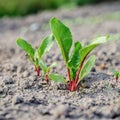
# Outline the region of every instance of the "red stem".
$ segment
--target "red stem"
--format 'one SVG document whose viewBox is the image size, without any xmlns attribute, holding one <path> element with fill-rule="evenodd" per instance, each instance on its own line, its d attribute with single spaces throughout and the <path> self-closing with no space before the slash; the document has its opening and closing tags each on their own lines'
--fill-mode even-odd
<svg viewBox="0 0 120 120">
<path fill-rule="evenodd" d="M 77 72 L 77 73 L 76 77 L 74 81 L 70 81 L 69 84 L 69 90 L 72 92 L 76 90 L 77 88 L 79 78 L 80 72 L 82 68 L 86 57 L 85 57 L 80 66 Z"/>
<path fill-rule="evenodd" d="M 36 67 L 35 65 L 35 70 L 37 74 L 38 77 L 40 74 L 40 66 Z"/>
<path fill-rule="evenodd" d="M 79 77 L 81 71 L 84 64 L 85 60 L 87 56 L 90 52 L 88 52 L 88 53 L 84 58 L 80 66 L 79 67 L 78 71 L 77 72 L 76 77 L 74 81 L 71 81 L 71 79 L 68 80 L 70 80 L 69 83 L 69 90 L 72 92 L 76 90 L 77 88 Z M 70 79 L 70 70 L 68 68 L 68 75 Z"/>
<path fill-rule="evenodd" d="M 77 86 L 75 82 L 76 81 L 71 81 L 69 86 L 69 90 L 72 92 L 76 90 Z"/>
<path fill-rule="evenodd" d="M 116 79 L 116 82 L 118 82 L 118 79 L 119 77 L 114 78 Z"/>
<path fill-rule="evenodd" d="M 49 82 L 49 78 L 47 74 L 45 75 L 45 79 L 48 85 Z"/>
<path fill-rule="evenodd" d="M 77 83 L 79 79 L 80 72 L 82 68 L 83 64 L 83 61 L 79 68 L 77 72 L 76 78 L 75 79 L 75 83 Z"/>
<path fill-rule="evenodd" d="M 84 64 L 86 58 L 89 53 L 88 53 L 83 60 L 77 72 L 77 74 L 75 80 L 76 85 L 78 82 L 80 73 Z"/>
</svg>

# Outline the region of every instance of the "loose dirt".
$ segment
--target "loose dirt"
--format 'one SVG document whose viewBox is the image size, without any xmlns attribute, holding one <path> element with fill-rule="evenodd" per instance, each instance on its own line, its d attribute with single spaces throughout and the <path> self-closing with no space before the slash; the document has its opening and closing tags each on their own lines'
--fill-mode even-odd
<svg viewBox="0 0 120 120">
<path fill-rule="evenodd" d="M 0 20 L 0 120 L 48 120 L 46 119 L 53 120 L 113 120 L 111 119 L 120 120 L 120 80 L 116 83 L 114 77 L 110 72 L 108 68 L 112 67 L 116 69 L 120 70 L 120 6 L 120 2 L 114 2 L 112 3 L 105 3 L 97 5 L 70 9 L 71 10 L 64 9 L 60 9 L 56 11 L 45 11 L 36 15 L 27 16 L 23 18 L 21 17 L 11 18 L 5 17 Z M 51 33 L 48 23 L 51 17 L 57 17 L 70 27 L 74 40 L 79 40 L 83 43 L 88 42 L 93 38 L 100 35 L 107 35 L 109 34 L 115 36 L 113 39 L 119 39 L 111 43 L 107 43 L 98 47 L 92 54 L 96 54 L 97 58 L 94 69 L 91 72 L 81 83 L 86 85 L 85 89 L 81 87 L 79 91 L 73 92 L 69 92 L 63 84 L 57 84 L 52 82 L 48 85 L 45 83 L 42 71 L 40 77 L 37 77 L 34 71 L 34 66 L 29 62 L 28 62 L 26 54 L 21 50 L 20 50 L 16 44 L 16 38 L 21 37 L 32 43 L 34 47 L 37 47 L 41 40 L 47 35 Z M 53 69 L 53 72 L 58 72 L 66 77 L 66 72 L 65 65 L 63 61 L 59 50 L 56 43 L 51 50 L 44 58 L 48 65 L 55 61 L 58 63 L 57 68 Z"/>
</svg>

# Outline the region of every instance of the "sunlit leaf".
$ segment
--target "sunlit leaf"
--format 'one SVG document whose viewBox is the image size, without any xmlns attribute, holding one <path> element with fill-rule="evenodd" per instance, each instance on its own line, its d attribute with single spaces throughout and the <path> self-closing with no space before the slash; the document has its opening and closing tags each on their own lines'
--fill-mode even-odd
<svg viewBox="0 0 120 120">
<path fill-rule="evenodd" d="M 50 68 L 55 67 L 58 65 L 56 64 L 58 63 L 54 62 L 50 65 Z"/>
<path fill-rule="evenodd" d="M 105 43 L 109 41 L 110 36 L 99 36 L 101 37 L 94 38 L 91 43 L 92 44 L 98 44 L 99 45 Z"/>
<path fill-rule="evenodd" d="M 78 66 L 80 62 L 80 56 L 79 51 L 82 47 L 80 43 L 81 42 L 75 42 L 73 52 L 72 50 L 72 55 L 71 55 L 69 60 L 67 64 L 70 68 L 78 68 Z"/>
<path fill-rule="evenodd" d="M 37 49 L 39 54 L 39 58 L 41 58 L 44 54 L 50 50 L 54 42 L 54 38 L 53 35 L 51 35 L 49 36 L 44 39 L 43 40 L 38 49 Z"/>
<path fill-rule="evenodd" d="M 71 80 L 75 80 L 76 76 L 76 75 L 78 68 L 70 68 L 70 74 Z"/>
<path fill-rule="evenodd" d="M 97 44 L 91 44 L 93 45 L 89 45 L 83 48 L 79 51 L 80 57 L 80 65 L 84 59 L 85 61 L 86 56 L 96 47 L 99 45 Z"/>
<path fill-rule="evenodd" d="M 96 58 L 93 54 L 92 57 L 91 55 L 85 63 L 80 73 L 80 80 L 81 80 L 89 74 L 94 65 Z"/>
<path fill-rule="evenodd" d="M 17 41 L 16 41 L 18 46 L 27 53 L 30 57 L 34 58 L 34 50 L 30 44 L 26 41 L 21 38 L 18 38 Z"/>
<path fill-rule="evenodd" d="M 60 47 L 61 51 L 61 52 L 66 63 L 67 63 L 67 62 L 69 59 L 69 52 L 72 45 L 72 36 L 70 31 L 68 27 L 64 25 L 61 21 L 55 18 L 52 18 L 50 22 L 50 26 L 53 34 L 57 42 L 59 47 Z"/>
<path fill-rule="evenodd" d="M 89 53 L 95 48 L 101 44 L 105 43 L 106 42 L 107 42 L 109 37 L 107 36 L 101 36 L 103 37 L 98 37 L 93 40 L 93 42 L 91 42 L 91 44 L 81 49 L 79 53 L 80 53 L 80 65 L 82 62 Z"/>
<path fill-rule="evenodd" d="M 49 73 L 49 78 L 55 82 L 67 83 L 66 82 L 66 81 L 63 76 L 60 75 L 55 73 L 56 74 L 51 73 L 50 75 Z"/>
<path fill-rule="evenodd" d="M 44 75 L 47 71 L 47 67 L 46 63 L 39 59 L 39 64 L 41 68 L 44 72 Z"/>
</svg>

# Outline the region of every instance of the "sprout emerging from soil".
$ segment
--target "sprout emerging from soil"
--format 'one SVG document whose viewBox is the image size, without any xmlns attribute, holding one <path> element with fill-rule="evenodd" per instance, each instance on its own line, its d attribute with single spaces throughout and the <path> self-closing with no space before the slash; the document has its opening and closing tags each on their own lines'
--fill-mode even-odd
<svg viewBox="0 0 120 120">
<path fill-rule="evenodd" d="M 114 68 L 110 68 L 110 70 L 113 74 L 115 78 L 115 79 L 117 83 L 120 76 L 120 72 L 117 70 L 112 69 Z"/>
<path fill-rule="evenodd" d="M 78 85 L 81 80 L 89 74 L 91 70 L 94 65 L 96 57 L 93 55 L 92 54 L 89 58 L 88 55 L 94 48 L 95 48 L 101 44 L 107 42 L 109 37 L 107 36 L 103 36 L 95 38 L 90 44 L 86 46 L 82 46 L 82 44 L 78 41 L 74 43 L 73 49 L 70 55 L 70 50 L 72 46 L 73 42 L 72 40 L 72 36 L 69 28 L 62 23 L 61 21 L 56 18 L 52 18 L 50 21 L 50 24 L 51 30 L 60 49 L 68 72 L 68 81 L 62 76 L 58 74 L 53 74 L 55 73 L 50 74 L 49 77 L 50 79 L 56 82 L 63 82 L 67 84 L 69 90 L 72 91 L 76 91 L 78 89 Z"/>
<path fill-rule="evenodd" d="M 47 67 L 46 63 L 42 60 L 43 55 L 50 50 L 54 42 L 54 38 L 53 35 L 51 35 L 49 36 L 44 39 L 43 39 L 41 43 L 37 49 L 33 49 L 32 45 L 30 44 L 26 41 L 21 38 L 18 38 L 17 40 L 17 44 L 20 48 L 26 52 L 30 61 L 34 64 L 35 68 L 35 70 L 38 76 L 40 75 L 40 70 L 42 69 L 44 73 L 44 76 L 47 82 L 47 84 L 49 80 L 48 75 L 50 71 L 50 68 L 55 66 L 55 64 L 54 62 L 51 66 Z"/>
<path fill-rule="evenodd" d="M 69 90 L 72 91 L 76 91 L 79 87 L 79 82 L 85 77 L 89 74 L 94 65 L 96 59 L 95 55 L 92 55 L 88 57 L 89 53 L 95 48 L 101 44 L 102 44 L 108 41 L 109 36 L 103 36 L 95 38 L 89 45 L 83 45 L 78 41 L 74 43 L 73 43 L 72 39 L 72 35 L 69 28 L 66 26 L 59 20 L 55 18 L 52 18 L 50 21 L 50 26 L 52 33 L 53 34 L 45 38 L 37 49 L 33 49 L 33 47 L 26 41 L 20 38 L 18 38 L 17 42 L 18 46 L 28 54 L 29 60 L 34 64 L 38 77 L 40 73 L 41 68 L 43 70 L 45 79 L 47 79 L 46 80 L 48 84 L 49 79 L 50 79 L 56 82 L 62 82 L 66 84 L 67 84 Z M 63 76 L 56 73 L 50 73 L 50 68 L 56 66 L 56 63 L 51 64 L 48 68 L 46 64 L 42 59 L 43 55 L 48 51 L 49 51 L 52 46 L 54 42 L 54 37 L 61 51 L 67 69 L 68 81 L 63 77 Z M 120 75 L 117 72 L 116 77 L 117 80 Z M 73 44 L 73 48 L 71 54 L 70 51 Z"/>
<path fill-rule="evenodd" d="M 114 75 L 115 77 L 116 82 L 118 82 L 118 80 L 120 76 L 120 72 L 119 71 L 115 71 Z"/>
</svg>

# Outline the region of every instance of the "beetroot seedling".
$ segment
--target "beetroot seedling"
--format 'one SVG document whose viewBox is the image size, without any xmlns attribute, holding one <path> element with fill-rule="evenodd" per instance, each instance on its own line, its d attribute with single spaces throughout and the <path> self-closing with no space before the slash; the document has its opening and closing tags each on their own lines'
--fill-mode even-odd
<svg viewBox="0 0 120 120">
<path fill-rule="evenodd" d="M 120 76 L 120 72 L 117 70 L 112 69 L 114 68 L 110 68 L 110 70 L 113 74 L 115 78 L 115 80 L 117 83 Z"/>
<path fill-rule="evenodd" d="M 120 72 L 119 71 L 115 71 L 114 74 L 116 82 L 118 82 L 118 80 L 120 76 Z"/>
<path fill-rule="evenodd" d="M 48 82 L 48 78 L 47 76 L 50 70 L 50 67 L 53 67 L 51 66 L 47 67 L 46 65 L 42 60 L 43 55 L 47 52 L 49 51 L 52 46 L 54 42 L 54 38 L 53 35 L 51 35 L 49 36 L 42 40 L 42 41 L 40 45 L 37 49 L 33 49 L 32 45 L 30 44 L 26 41 L 21 38 L 18 38 L 17 41 L 17 45 L 23 50 L 27 53 L 29 59 L 33 64 L 35 66 L 35 70 L 38 76 L 40 75 L 40 71 L 41 69 L 43 70 L 46 81 Z"/>
<path fill-rule="evenodd" d="M 49 82 L 49 74 L 51 70 L 52 67 L 56 67 L 57 65 L 55 62 L 51 64 L 51 65 L 47 67 L 46 63 L 41 60 L 39 60 L 39 62 L 40 66 L 44 73 L 44 77 L 47 83 Z M 51 72 L 51 74 L 52 74 L 52 73 Z"/>
<path fill-rule="evenodd" d="M 72 40 L 72 36 L 70 31 L 68 27 L 64 25 L 61 21 L 55 18 L 52 18 L 50 22 L 50 24 L 51 30 L 60 49 L 67 69 L 68 80 L 67 82 L 65 78 L 64 80 L 64 77 L 58 74 L 51 74 L 50 73 L 49 78 L 57 82 L 63 82 L 67 83 L 69 91 L 76 91 L 78 89 L 78 85 L 81 80 L 89 74 L 91 70 L 94 65 L 96 57 L 93 55 L 89 57 L 88 56 L 89 53 L 95 48 L 101 44 L 106 42 L 108 40 L 108 36 L 104 36 L 95 38 L 89 45 L 85 46 L 84 46 L 78 41 L 74 43 L 73 49 L 70 55 L 70 50 L 72 46 L 73 42 Z"/>
</svg>

